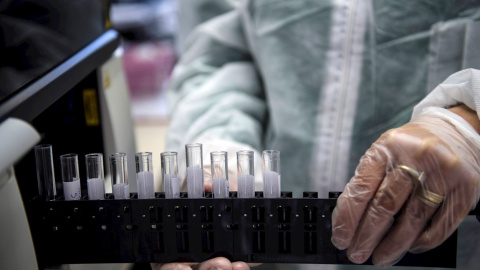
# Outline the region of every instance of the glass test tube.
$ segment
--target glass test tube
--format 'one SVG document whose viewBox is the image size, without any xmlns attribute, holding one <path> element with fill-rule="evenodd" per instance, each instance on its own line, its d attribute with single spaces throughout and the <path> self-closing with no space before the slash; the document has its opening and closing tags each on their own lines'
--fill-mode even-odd
<svg viewBox="0 0 480 270">
<path fill-rule="evenodd" d="M 113 194 L 115 199 L 130 199 L 130 192 L 128 182 L 127 158 L 126 153 L 115 153 L 110 155 L 110 163 L 112 182 L 112 188 Z"/>
<path fill-rule="evenodd" d="M 81 192 L 80 179 L 78 165 L 78 154 L 66 154 L 60 156 L 62 177 L 64 196 L 65 200 L 80 200 L 81 196 Z"/>
<path fill-rule="evenodd" d="M 177 152 L 162 152 L 161 155 L 161 171 L 163 179 L 163 189 L 165 193 L 165 198 L 180 198 L 180 180 L 178 177 L 178 175 Z"/>
<path fill-rule="evenodd" d="M 213 198 L 228 198 L 229 196 L 228 168 L 228 163 L 227 152 L 223 151 L 217 152 L 210 152 L 211 162 L 211 170 L 212 182 Z"/>
<path fill-rule="evenodd" d="M 281 186 L 280 163 L 280 151 L 276 150 L 266 150 L 262 152 L 263 164 L 263 172 L 264 176 L 263 191 L 264 198 L 279 198 L 281 194 Z"/>
<path fill-rule="evenodd" d="M 136 160 L 136 168 L 137 190 L 139 199 L 147 199 L 155 197 L 154 182 L 153 166 L 152 161 L 152 152 L 141 152 L 136 154 L 135 158 Z"/>
<path fill-rule="evenodd" d="M 254 152 L 247 150 L 237 152 L 237 178 L 238 190 L 237 194 L 238 198 L 254 198 L 255 194 L 254 166 Z"/>
<path fill-rule="evenodd" d="M 34 146 L 34 151 L 35 155 L 38 187 L 39 194 L 41 198 L 47 201 L 55 199 L 56 193 L 55 178 L 53 166 L 53 162 L 52 145 L 48 144 L 41 145 Z"/>
<path fill-rule="evenodd" d="M 202 144 L 196 143 L 185 145 L 186 153 L 187 180 L 187 184 L 188 198 L 200 198 L 204 197 L 204 184 Z"/>
<path fill-rule="evenodd" d="M 86 172 L 88 192 L 88 196 L 89 200 L 103 200 L 105 194 L 104 171 L 103 154 L 99 153 L 93 153 L 85 155 Z"/>
</svg>

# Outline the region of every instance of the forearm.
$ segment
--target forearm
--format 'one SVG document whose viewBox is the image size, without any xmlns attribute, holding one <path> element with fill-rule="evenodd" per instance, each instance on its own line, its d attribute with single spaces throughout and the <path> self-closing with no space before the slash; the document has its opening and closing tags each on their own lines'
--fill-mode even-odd
<svg viewBox="0 0 480 270">
<path fill-rule="evenodd" d="M 480 120 L 476 112 L 465 105 L 461 105 L 455 106 L 448 109 L 450 111 L 458 115 L 468 122 L 476 131 L 476 132 L 480 134 Z"/>
</svg>

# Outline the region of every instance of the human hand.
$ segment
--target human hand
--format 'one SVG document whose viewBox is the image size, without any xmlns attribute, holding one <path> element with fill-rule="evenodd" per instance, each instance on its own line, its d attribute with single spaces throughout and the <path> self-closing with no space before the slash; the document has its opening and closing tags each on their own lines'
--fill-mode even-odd
<svg viewBox="0 0 480 270">
<path fill-rule="evenodd" d="M 361 159 L 354 176 L 347 185 L 338 200 L 332 215 L 332 242 L 338 249 L 347 249 L 347 255 L 353 263 L 364 263 L 373 253 L 372 260 L 375 265 L 383 267 L 391 266 L 400 260 L 407 251 L 418 253 L 432 249 L 439 245 L 451 235 L 468 213 L 476 204 L 480 195 L 480 150 L 477 133 L 460 118 L 452 113 L 441 108 L 445 112 L 420 115 L 404 126 L 384 133 L 371 147 Z M 394 217 L 399 211 L 400 215 L 395 220 Z M 458 122 L 465 126 L 459 129 Z"/>
<path fill-rule="evenodd" d="M 153 263 L 151 264 L 152 270 L 249 270 L 250 266 L 244 262 L 231 262 L 227 259 L 223 257 L 218 257 L 199 263 L 177 263 L 161 264 Z"/>
</svg>

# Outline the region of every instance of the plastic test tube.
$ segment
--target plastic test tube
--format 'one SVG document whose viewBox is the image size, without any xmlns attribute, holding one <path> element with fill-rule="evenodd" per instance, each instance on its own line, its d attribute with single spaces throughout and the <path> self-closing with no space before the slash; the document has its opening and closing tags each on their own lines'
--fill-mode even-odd
<svg viewBox="0 0 480 270">
<path fill-rule="evenodd" d="M 112 182 L 112 188 L 114 199 L 130 199 L 130 192 L 128 182 L 127 158 L 126 153 L 115 153 L 110 155 L 110 163 Z"/>
<path fill-rule="evenodd" d="M 155 197 L 154 182 L 153 166 L 152 161 L 152 152 L 141 152 L 136 154 L 135 158 L 136 160 L 136 168 L 137 190 L 139 199 L 147 199 Z"/>
<path fill-rule="evenodd" d="M 228 163 L 227 152 L 221 151 L 217 152 L 210 152 L 211 160 L 211 169 L 213 196 L 215 198 L 228 198 L 229 196 L 228 168 Z"/>
<path fill-rule="evenodd" d="M 99 153 L 93 153 L 85 155 L 86 172 L 87 178 L 88 196 L 89 200 L 104 200 L 105 191 L 104 176 L 104 171 L 103 154 Z"/>
<path fill-rule="evenodd" d="M 266 150 L 262 152 L 263 164 L 263 172 L 264 176 L 263 191 L 264 198 L 279 198 L 281 194 L 281 186 L 280 163 L 280 151 L 276 150 Z"/>
<path fill-rule="evenodd" d="M 161 155 L 161 169 L 163 184 L 163 189 L 165 193 L 165 198 L 180 198 L 180 181 L 178 177 L 178 173 L 177 154 L 176 152 L 162 152 Z"/>
<path fill-rule="evenodd" d="M 186 153 L 187 180 L 187 184 L 188 198 L 200 198 L 204 197 L 204 175 L 203 173 L 202 144 L 197 143 L 185 145 Z"/>
<path fill-rule="evenodd" d="M 255 190 L 254 167 L 254 152 L 247 150 L 237 152 L 237 178 L 238 190 L 237 194 L 238 198 L 254 198 L 255 194 Z"/>
<path fill-rule="evenodd" d="M 66 154 L 60 156 L 62 176 L 64 195 L 65 200 L 80 200 L 81 196 L 81 192 L 79 172 L 78 165 L 78 154 Z"/>
<path fill-rule="evenodd" d="M 41 145 L 34 146 L 34 151 L 35 155 L 38 187 L 40 197 L 47 201 L 50 200 L 54 200 L 56 195 L 55 177 L 54 172 L 53 162 L 52 145 L 48 144 Z"/>
</svg>

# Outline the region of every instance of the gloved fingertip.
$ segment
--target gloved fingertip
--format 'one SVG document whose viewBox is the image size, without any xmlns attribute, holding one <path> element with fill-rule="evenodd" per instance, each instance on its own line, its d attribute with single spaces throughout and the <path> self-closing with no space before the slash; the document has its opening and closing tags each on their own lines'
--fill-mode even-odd
<svg viewBox="0 0 480 270">
<path fill-rule="evenodd" d="M 364 253 L 358 252 L 360 253 L 355 253 L 351 254 L 348 256 L 349 260 L 355 263 L 360 264 L 365 262 L 368 258 L 370 254 L 368 253 Z"/>
<path fill-rule="evenodd" d="M 400 257 L 393 260 L 389 259 L 388 260 L 386 259 L 379 260 L 377 256 L 376 257 L 374 253 L 374 256 L 372 256 L 372 263 L 373 263 L 375 267 L 383 269 L 387 268 L 394 265 L 400 261 L 400 259 L 404 256 L 400 256 Z"/>
<path fill-rule="evenodd" d="M 385 264 L 387 265 L 374 264 L 375 267 L 381 269 L 385 269 L 393 265 Z"/>
<path fill-rule="evenodd" d="M 428 249 L 420 247 L 414 247 L 410 249 L 409 252 L 413 254 L 417 254 L 422 253 L 427 251 Z"/>
<path fill-rule="evenodd" d="M 344 250 L 344 249 L 348 248 L 348 243 L 347 245 L 346 241 L 333 237 L 331 239 L 332 244 L 338 249 L 340 250 Z"/>
</svg>

